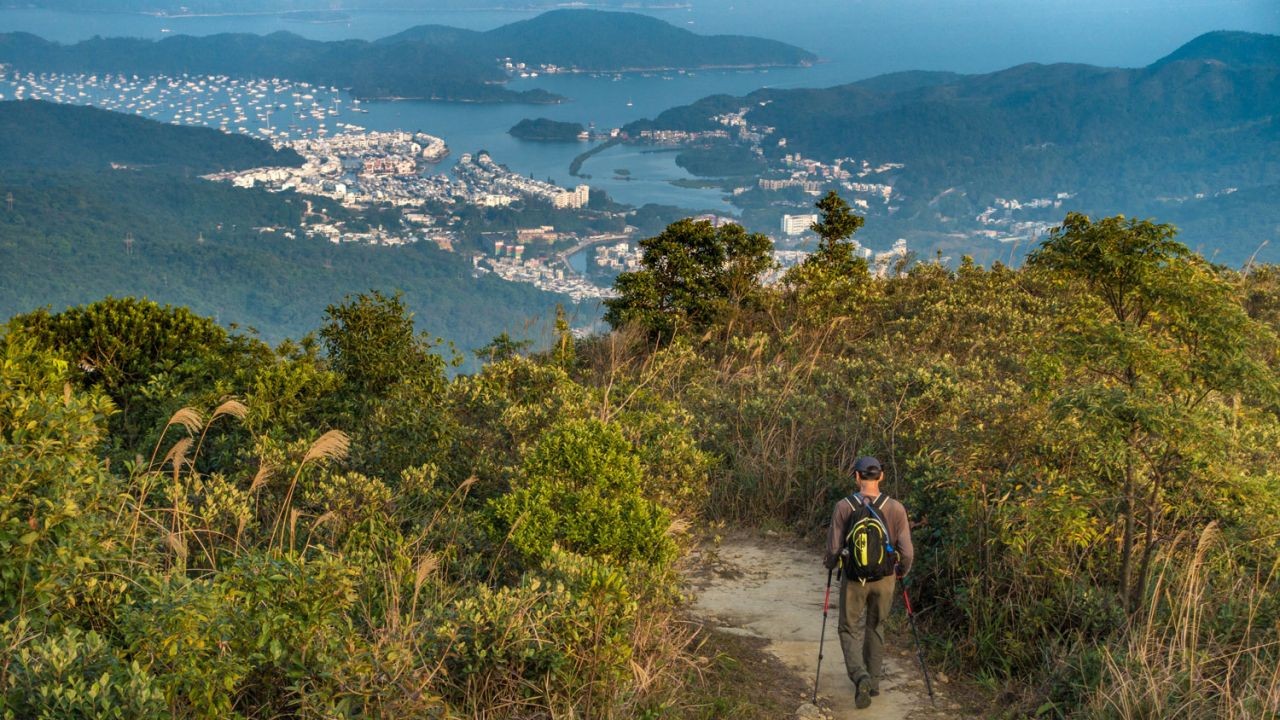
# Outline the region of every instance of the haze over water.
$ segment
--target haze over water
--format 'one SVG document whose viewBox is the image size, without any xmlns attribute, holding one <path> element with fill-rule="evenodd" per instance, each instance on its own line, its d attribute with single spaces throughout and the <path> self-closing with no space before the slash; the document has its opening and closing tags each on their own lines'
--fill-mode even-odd
<svg viewBox="0 0 1280 720">
<path fill-rule="evenodd" d="M 515 170 L 571 186 L 567 170 L 570 160 L 589 146 L 582 144 L 541 144 L 516 141 L 505 132 L 523 117 L 544 117 L 614 127 L 715 93 L 744 94 L 761 87 L 825 87 L 899 70 L 918 69 L 971 73 L 988 72 L 1027 62 L 1071 62 L 1130 67 L 1144 66 L 1204 32 L 1221 29 L 1280 33 L 1280 4 L 1274 0 L 1140 0 L 1109 2 L 1102 0 L 802 0 L 693 0 L 691 8 L 647 11 L 651 15 L 695 32 L 757 35 L 795 44 L 817 53 L 825 61 L 813 68 L 622 77 L 554 76 L 512 82 L 513 89 L 541 87 L 573 100 L 558 106 L 470 105 L 421 102 L 369 103 L 369 113 L 345 118 L 372 129 L 420 130 L 445 137 L 454 155 L 484 149 Z M 385 37 L 415 25 L 434 23 L 482 30 L 533 17 L 534 11 L 461 11 L 349 12 L 350 21 L 331 23 L 296 22 L 274 15 L 163 17 L 122 14 L 80 14 L 25 9 L 0 11 L 0 31 L 26 31 L 61 42 L 73 42 L 97 35 L 159 38 L 174 34 L 203 35 L 226 32 L 270 33 L 283 30 L 319 40 Z M 672 153 L 645 153 L 621 146 L 597 156 L 583 166 L 591 185 L 606 188 L 617 200 L 633 203 L 656 202 L 729 211 L 717 192 L 676 188 L 667 181 L 689 176 L 674 164 Z M 632 180 L 612 180 L 614 169 L 629 169 Z"/>
</svg>

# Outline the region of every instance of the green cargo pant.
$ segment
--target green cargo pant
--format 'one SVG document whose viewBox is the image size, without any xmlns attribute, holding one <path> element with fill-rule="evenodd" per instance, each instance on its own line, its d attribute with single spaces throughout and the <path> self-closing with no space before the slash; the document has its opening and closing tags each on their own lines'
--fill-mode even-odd
<svg viewBox="0 0 1280 720">
<path fill-rule="evenodd" d="M 870 678 L 870 688 L 878 690 L 882 667 L 884 642 L 883 620 L 890 614 L 897 579 L 891 575 L 882 579 L 863 583 L 846 577 L 842 580 L 840 596 L 838 632 L 848 674 L 851 680 L 856 683 L 862 678 Z M 858 647 L 855 627 L 866 612 L 861 648 Z"/>
</svg>

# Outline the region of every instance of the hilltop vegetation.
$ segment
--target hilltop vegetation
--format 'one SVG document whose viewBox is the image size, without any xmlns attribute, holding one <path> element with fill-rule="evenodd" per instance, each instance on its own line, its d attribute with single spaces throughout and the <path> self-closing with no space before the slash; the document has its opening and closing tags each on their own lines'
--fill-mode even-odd
<svg viewBox="0 0 1280 720">
<path fill-rule="evenodd" d="M 274 151 L 268 144 L 203 128 L 184 128 L 87 108 L 30 102 L 0 105 L 0 224 L 0 318 L 48 305 L 56 310 L 108 296 L 142 296 L 187 306 L 202 314 L 256 329 L 271 343 L 302 335 L 318 325 L 325 307 L 349 293 L 371 289 L 402 292 L 409 307 L 431 322 L 431 328 L 468 353 L 502 332 L 539 337 L 527 324 L 531 317 L 546 317 L 559 297 L 492 277 L 474 278 L 466 260 L 423 243 L 395 248 L 333 243 L 303 235 L 301 218 L 309 209 L 353 229 L 400 222 L 398 210 L 353 211 L 326 199 L 232 187 L 199 179 L 200 172 L 294 162 L 295 154 Z M 128 165 L 128 169 L 110 169 L 111 163 Z"/>
<path fill-rule="evenodd" d="M 982 680 L 1008 714 L 1080 718 L 1263 717 L 1280 711 L 1276 537 L 1280 530 L 1280 271 L 1268 265 L 1243 274 L 1208 264 L 1157 222 L 1069 214 L 1022 268 L 904 263 L 886 278 L 872 275 L 849 241 L 863 222 L 834 194 L 820 202 L 822 247 L 775 286 L 759 285 L 769 243 L 739 228 L 682 221 L 644 243 L 643 269 L 620 277 L 608 335 L 575 339 L 561 316 L 553 347 L 530 357 L 506 335 L 493 340 L 482 372 L 452 379 L 397 297 L 358 295 L 328 307 L 318 335 L 272 349 L 183 310 L 125 299 L 13 318 L 0 344 L 0 473 L 0 636 L 13 660 L 0 667 L 0 693 L 15 716 L 118 713 L 122 716 L 707 717 L 763 717 L 728 695 L 704 704 L 705 681 L 677 613 L 675 565 L 687 525 L 767 523 L 816 538 L 833 502 L 848 492 L 853 458 L 873 452 L 886 464 L 886 490 L 911 508 L 918 557 L 911 577 L 932 659 Z"/>
<path fill-rule="evenodd" d="M 566 9 L 483 32 L 438 26 L 422 26 L 373 42 L 354 40 L 322 42 L 283 32 L 268 35 L 222 34 L 202 37 L 174 36 L 157 41 L 129 38 L 96 38 L 71 45 L 56 44 L 26 33 L 0 34 L 0 61 L 21 71 L 153 74 L 207 74 L 240 77 L 279 77 L 340 87 L 361 98 L 416 98 L 448 101 L 553 103 L 563 99 L 541 89 L 516 92 L 501 86 L 508 78 L 496 59 L 506 57 L 530 64 L 550 63 L 587 70 L 613 71 L 641 67 L 689 67 L 755 65 L 792 65 L 813 62 L 812 54 L 780 42 L 736 36 L 701 36 L 642 15 Z"/>
</svg>

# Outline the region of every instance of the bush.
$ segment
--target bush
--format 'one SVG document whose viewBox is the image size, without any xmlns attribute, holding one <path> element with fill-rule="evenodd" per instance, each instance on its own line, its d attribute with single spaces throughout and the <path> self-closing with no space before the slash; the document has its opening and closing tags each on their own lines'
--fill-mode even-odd
<svg viewBox="0 0 1280 720">
<path fill-rule="evenodd" d="M 635 452 L 616 427 L 594 420 L 571 420 L 555 425 L 527 455 L 511 492 L 490 502 L 496 530 L 529 563 L 548 557 L 556 544 L 576 553 L 622 564 L 637 561 L 660 566 L 674 558 L 675 546 L 667 534 L 670 523 L 669 514 L 645 496 L 640 461 Z"/>
</svg>

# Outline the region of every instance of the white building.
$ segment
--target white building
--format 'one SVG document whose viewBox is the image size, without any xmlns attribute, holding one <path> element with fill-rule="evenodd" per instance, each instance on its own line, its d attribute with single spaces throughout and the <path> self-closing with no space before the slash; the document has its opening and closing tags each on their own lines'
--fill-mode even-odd
<svg viewBox="0 0 1280 720">
<path fill-rule="evenodd" d="M 480 197 L 479 204 L 484 207 L 505 207 L 510 205 L 514 201 L 511 196 L 503 194 L 485 194 Z"/>
<path fill-rule="evenodd" d="M 554 207 L 558 209 L 564 209 L 568 208 L 579 209 L 587 206 L 589 202 L 589 185 L 579 185 L 573 190 L 560 193 L 554 196 L 552 200 Z"/>
<path fill-rule="evenodd" d="M 810 214 L 790 215 L 788 214 L 783 216 L 781 223 L 781 232 L 785 235 L 790 236 L 794 236 L 802 234 L 808 230 L 810 226 L 818 221 L 818 216 L 815 214 Z"/>
</svg>

